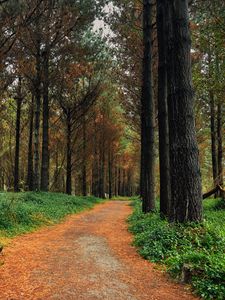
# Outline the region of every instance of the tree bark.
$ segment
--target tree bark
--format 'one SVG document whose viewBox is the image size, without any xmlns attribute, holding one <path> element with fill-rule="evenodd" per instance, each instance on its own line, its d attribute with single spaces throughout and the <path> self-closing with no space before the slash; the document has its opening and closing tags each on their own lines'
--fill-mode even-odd
<svg viewBox="0 0 225 300">
<path fill-rule="evenodd" d="M 94 119 L 94 138 L 93 140 L 94 148 L 92 168 L 92 192 L 95 197 L 99 197 L 99 161 L 98 155 L 97 140 L 97 129 L 96 122 Z"/>
<path fill-rule="evenodd" d="M 42 153 L 41 172 L 41 190 L 44 191 L 48 191 L 49 185 L 49 55 L 48 51 L 45 51 L 43 55 L 43 106 L 43 110 L 42 114 L 43 118 L 42 127 Z"/>
<path fill-rule="evenodd" d="M 217 183 L 217 164 L 216 145 L 216 135 L 215 116 L 215 106 L 214 95 L 212 91 L 210 91 L 210 119 L 211 137 L 211 149 L 212 161 L 213 179 L 214 185 L 218 184 Z"/>
<path fill-rule="evenodd" d="M 217 159 L 218 163 L 218 184 L 221 186 L 223 186 L 223 153 L 222 136 L 222 104 L 220 100 L 221 99 L 218 99 L 217 112 L 217 131 L 218 149 Z"/>
<path fill-rule="evenodd" d="M 34 171 L 33 188 L 35 191 L 39 191 L 40 187 L 40 182 L 39 165 L 40 161 L 39 151 L 40 143 L 39 139 L 40 123 L 41 100 L 41 67 L 40 40 L 38 40 L 37 43 L 36 65 L 36 70 L 35 91 L 35 111 L 34 132 Z M 39 30 L 39 22 L 37 25 L 37 30 Z M 37 31 L 37 35 L 39 36 L 39 34 Z"/>
<path fill-rule="evenodd" d="M 16 130 L 15 149 L 15 155 L 14 174 L 14 190 L 15 192 L 19 192 L 19 164 L 20 156 L 19 158 L 20 152 L 20 134 L 21 116 L 21 110 L 22 100 L 21 81 L 21 77 L 19 77 L 18 90 L 18 94 L 16 100 L 17 107 L 16 118 Z"/>
<path fill-rule="evenodd" d="M 152 92 L 152 49 L 151 45 L 152 39 L 152 6 L 150 0 L 143 0 L 143 43 L 144 47 L 143 66 L 143 79 L 142 86 L 141 109 L 141 173 L 142 178 L 141 185 L 142 207 L 143 212 L 146 213 L 155 210 L 154 178 L 154 102 Z"/>
<path fill-rule="evenodd" d="M 189 28 L 188 9 L 188 1 L 173 0 L 175 1 L 168 1 L 167 13 L 169 20 L 168 35 L 168 57 L 167 61 L 168 71 L 168 97 L 170 156 L 171 194 L 171 199 L 170 220 L 174 222 L 187 222 L 192 221 L 197 222 L 202 220 L 202 203 L 201 178 L 198 155 L 198 149 L 195 130 L 193 103 L 193 93 L 191 73 L 191 59 L 190 55 L 191 43 Z"/>
<path fill-rule="evenodd" d="M 86 154 L 86 124 L 85 115 L 83 118 L 83 149 L 83 153 L 82 170 L 82 194 L 83 196 L 87 196 L 87 179 L 86 162 L 87 159 Z"/>
<path fill-rule="evenodd" d="M 166 47 L 167 43 L 166 34 L 166 0 L 157 0 L 157 25 L 158 47 L 158 116 L 159 138 L 159 151 L 160 173 L 160 214 L 164 217 L 169 215 L 169 208 L 171 199 L 170 180 L 169 150 L 169 133 L 168 116 L 167 93 L 167 77 L 166 54 Z"/>
<path fill-rule="evenodd" d="M 72 193 L 72 156 L 71 139 L 72 131 L 71 120 L 71 116 L 70 111 L 68 111 L 67 118 L 67 152 L 66 159 L 67 163 L 66 168 L 66 193 L 69 195 L 73 194 Z"/>
<path fill-rule="evenodd" d="M 29 130 L 29 134 L 28 151 L 28 157 L 27 174 L 27 186 L 29 191 L 32 191 L 33 189 L 33 127 L 34 109 L 34 97 L 32 94 L 32 100 L 30 108 L 30 117 Z"/>
<path fill-rule="evenodd" d="M 108 185 L 109 189 L 108 191 L 109 195 L 109 199 L 113 198 L 112 197 L 112 156 L 110 146 L 109 144 L 108 155 Z"/>
</svg>

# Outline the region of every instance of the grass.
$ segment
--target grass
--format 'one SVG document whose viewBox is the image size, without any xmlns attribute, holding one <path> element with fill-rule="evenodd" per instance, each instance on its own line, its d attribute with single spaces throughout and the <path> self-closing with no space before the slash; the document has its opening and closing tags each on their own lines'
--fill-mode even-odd
<svg viewBox="0 0 225 300">
<path fill-rule="evenodd" d="M 91 208 L 96 204 L 102 202 L 103 200 L 93 197 L 85 197 L 69 196 L 65 194 L 57 193 L 47 193 L 41 192 L 37 193 L 31 192 L 26 192 L 22 193 L 0 193 L 0 243 L 4 245 L 8 243 L 9 239 L 17 235 L 18 235 L 35 230 L 45 225 L 49 225 L 57 223 L 63 220 L 67 215 L 77 213 Z"/>
<path fill-rule="evenodd" d="M 144 215 L 141 211 L 140 201 L 137 200 L 133 202 L 134 207 L 134 211 L 132 215 L 129 219 L 130 227 L 131 232 L 135 235 L 134 243 L 138 248 L 139 253 L 146 259 L 160 264 L 166 267 L 166 269 L 172 276 L 180 281 L 186 277 L 192 286 L 194 291 L 200 296 L 205 299 L 210 299 L 225 300 L 225 294 L 225 219 L 224 200 L 209 199 L 204 201 L 204 221 L 200 224 L 194 224 L 192 223 L 183 225 L 175 224 L 170 224 L 165 220 L 161 220 L 158 212 L 151 214 Z"/>
</svg>

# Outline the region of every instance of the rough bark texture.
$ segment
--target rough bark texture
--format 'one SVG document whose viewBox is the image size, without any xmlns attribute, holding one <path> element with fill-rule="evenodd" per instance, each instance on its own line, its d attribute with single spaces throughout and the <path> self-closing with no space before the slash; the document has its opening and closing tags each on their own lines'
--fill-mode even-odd
<svg viewBox="0 0 225 300">
<path fill-rule="evenodd" d="M 42 127 L 42 152 L 41 173 L 41 190 L 44 191 L 48 191 L 49 185 L 49 62 L 48 51 L 45 51 L 43 57 L 43 78 L 44 76 L 43 85 L 43 107 L 42 114 L 43 118 Z"/>
<path fill-rule="evenodd" d="M 152 39 L 152 6 L 150 0 L 144 0 L 143 5 L 143 44 L 144 48 L 143 65 L 143 79 L 142 86 L 141 109 L 141 129 L 142 132 L 141 137 L 141 173 L 142 178 L 141 183 L 142 208 L 145 213 L 149 212 L 154 210 L 155 206 L 154 183 L 154 104 L 152 92 L 152 49 L 151 45 Z"/>
<path fill-rule="evenodd" d="M 32 101 L 30 109 L 30 117 L 29 130 L 29 134 L 28 151 L 28 156 L 27 173 L 27 187 L 29 191 L 33 190 L 33 127 L 34 109 L 34 98 L 32 95 Z"/>
<path fill-rule="evenodd" d="M 72 156 L 71 139 L 72 130 L 71 121 L 71 115 L 69 111 L 68 110 L 67 119 L 67 152 L 66 159 L 67 163 L 66 168 L 66 193 L 69 195 L 73 194 L 72 193 Z"/>
<path fill-rule="evenodd" d="M 170 183 L 170 176 L 169 153 L 169 133 L 168 116 L 167 93 L 167 78 L 166 55 L 166 47 L 167 43 L 166 34 L 166 0 L 157 0 L 157 24 L 158 46 L 158 116 L 159 138 L 159 151 L 160 173 L 160 214 L 163 216 L 168 216 L 169 212 L 170 200 L 171 196 Z"/>
<path fill-rule="evenodd" d="M 191 64 L 190 51 L 191 43 L 189 30 L 188 11 L 188 1 L 173 0 L 175 1 L 168 1 L 167 14 L 169 22 L 168 39 L 168 58 L 167 62 L 168 68 L 168 97 L 170 153 L 171 196 L 170 220 L 176 222 L 201 221 L 202 217 L 202 204 L 201 177 L 198 156 L 198 150 L 195 131 L 193 104 L 193 94 L 191 72 Z"/>
<path fill-rule="evenodd" d="M 19 191 L 19 163 L 20 145 L 20 134 L 21 116 L 21 107 L 22 103 L 21 86 L 21 78 L 19 78 L 18 94 L 16 100 L 17 105 L 16 122 L 16 136 L 15 151 L 15 155 L 14 174 L 14 191 L 17 192 Z"/>
</svg>

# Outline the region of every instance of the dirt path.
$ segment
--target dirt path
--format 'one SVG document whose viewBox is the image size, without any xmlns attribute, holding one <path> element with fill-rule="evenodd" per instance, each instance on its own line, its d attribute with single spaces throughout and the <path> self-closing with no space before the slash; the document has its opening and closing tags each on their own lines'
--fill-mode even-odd
<svg viewBox="0 0 225 300">
<path fill-rule="evenodd" d="M 15 299 L 27 300 L 31 299 L 56 300 L 82 299 L 89 300 L 95 299 L 110 300 L 148 300 L 152 299 L 159 300 L 186 300 L 197 299 L 186 292 L 183 286 L 174 284 L 164 275 L 160 272 L 155 270 L 151 264 L 138 256 L 134 247 L 131 246 L 132 236 L 127 230 L 126 218 L 131 213 L 131 209 L 127 202 L 114 201 L 99 205 L 90 211 L 69 217 L 64 223 L 29 234 L 14 239 L 10 246 L 5 249 L 3 258 L 4 264 L 0 269 L 0 300 Z"/>
</svg>

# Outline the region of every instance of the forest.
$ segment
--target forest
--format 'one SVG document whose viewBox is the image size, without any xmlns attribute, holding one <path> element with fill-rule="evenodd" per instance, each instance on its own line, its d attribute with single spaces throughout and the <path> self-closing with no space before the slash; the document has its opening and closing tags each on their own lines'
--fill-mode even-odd
<svg viewBox="0 0 225 300">
<path fill-rule="evenodd" d="M 166 292 L 169 299 L 225 299 L 225 223 L 224 150 L 225 117 L 225 53 L 224 49 L 225 27 L 225 2 L 218 0 L 17 0 L 0 0 L 0 299 L 79 299 L 148 299 L 165 299 Z M 122 281 L 113 285 L 111 292 L 103 293 L 111 284 L 102 287 L 97 295 L 78 281 L 71 281 L 70 286 L 63 282 L 64 277 L 77 278 L 87 274 L 74 273 L 77 265 L 66 275 L 50 263 L 59 256 L 59 263 L 72 265 L 71 256 L 83 265 L 83 270 L 91 268 L 86 261 L 83 248 L 91 249 L 86 255 L 95 261 L 92 248 L 102 242 L 94 240 L 98 235 L 107 240 L 108 246 L 119 258 L 122 252 L 131 259 L 125 263 L 132 268 L 132 255 L 142 274 L 143 287 L 136 274 L 133 284 L 140 293 L 131 293 L 132 287 L 121 289 Z M 55 283 L 45 288 L 39 277 L 30 277 L 35 268 L 23 263 L 23 256 L 40 262 L 41 266 L 49 268 L 49 273 L 45 273 L 46 279 Z M 120 238 L 128 241 L 130 233 L 133 238 L 133 244 L 140 255 L 138 259 L 130 248 L 129 243 L 123 244 Z M 158 293 L 146 283 L 149 275 L 159 281 Z M 57 227 L 59 231 L 58 243 L 72 255 L 61 254 L 55 244 Z M 102 283 L 107 270 L 98 271 L 99 265 L 96 261 L 95 272 Z M 50 257 L 45 248 L 38 244 L 38 238 L 44 243 L 49 240 Z M 16 266 L 17 281 L 11 277 L 13 270 L 11 260 Z M 82 233 L 87 239 L 88 246 L 79 244 Z M 145 272 L 143 258 L 149 261 L 149 272 Z M 73 249 L 72 240 L 81 248 L 79 254 Z M 163 271 L 160 275 L 153 270 L 154 263 Z M 172 282 L 162 276 L 164 270 L 170 274 Z M 107 263 L 111 265 L 111 254 L 105 254 Z M 120 273 L 122 278 L 139 272 Z M 62 278 L 62 282 L 51 277 L 53 273 Z M 22 249 L 19 257 L 14 257 L 22 243 Z M 99 257 L 104 256 L 100 250 L 96 250 Z M 186 283 L 188 291 L 179 282 Z M 80 226 L 87 231 L 85 236 Z"/>
</svg>

